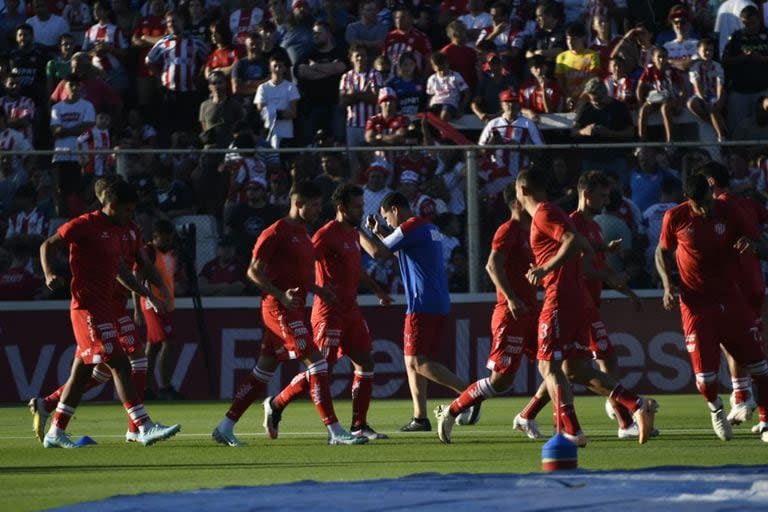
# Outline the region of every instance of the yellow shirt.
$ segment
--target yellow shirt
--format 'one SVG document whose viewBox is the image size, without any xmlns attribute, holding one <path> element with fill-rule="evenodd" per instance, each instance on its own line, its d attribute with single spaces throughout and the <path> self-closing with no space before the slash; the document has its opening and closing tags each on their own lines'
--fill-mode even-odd
<svg viewBox="0 0 768 512">
<path fill-rule="evenodd" d="M 556 57 L 555 70 L 555 74 L 557 78 L 563 86 L 564 93 L 574 99 L 578 98 L 582 93 L 584 84 L 591 78 L 599 75 L 600 71 L 600 57 L 598 52 L 586 49 L 580 52 L 576 52 L 571 50 L 567 50 L 561 53 Z"/>
</svg>

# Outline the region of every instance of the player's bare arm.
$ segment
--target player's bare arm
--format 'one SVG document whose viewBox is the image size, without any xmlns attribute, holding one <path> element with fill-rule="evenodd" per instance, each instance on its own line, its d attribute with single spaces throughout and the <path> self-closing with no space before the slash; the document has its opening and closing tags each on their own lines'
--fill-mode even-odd
<svg viewBox="0 0 768 512">
<path fill-rule="evenodd" d="M 266 275 L 266 263 L 258 259 L 254 259 L 249 267 L 247 274 L 248 278 L 261 290 L 266 294 L 271 295 L 287 308 L 292 309 L 302 306 L 302 301 L 300 297 L 298 288 L 292 288 L 284 291 L 275 286 Z"/>
<path fill-rule="evenodd" d="M 131 271 L 124 262 L 121 262 L 118 268 L 118 272 L 117 276 L 118 282 L 133 293 L 135 293 L 146 298 L 150 302 L 151 302 L 158 314 L 163 315 L 166 311 L 166 307 L 165 302 L 160 300 L 153 294 L 151 290 L 139 282 Z"/>
<path fill-rule="evenodd" d="M 675 290 L 673 284 L 671 283 L 669 270 L 671 266 L 672 251 L 663 247 L 659 244 L 656 249 L 655 256 L 655 260 L 656 268 L 662 282 L 664 291 L 663 300 L 663 305 L 666 310 L 671 310 L 674 308 L 675 298 Z"/>
<path fill-rule="evenodd" d="M 507 306 L 514 319 L 517 319 L 528 312 L 527 308 L 515 293 L 508 279 L 504 270 L 504 265 L 508 255 L 496 250 L 492 250 L 490 254 L 485 268 L 495 287 L 503 293 L 507 301 Z"/>
<path fill-rule="evenodd" d="M 40 249 L 40 256 L 42 269 L 45 277 L 46 285 L 49 289 L 54 290 L 61 288 L 65 285 L 65 280 L 54 272 L 54 264 L 53 260 L 54 256 L 58 251 L 66 248 L 66 244 L 59 234 L 55 233 L 41 244 Z"/>
<path fill-rule="evenodd" d="M 391 305 L 394 301 L 390 295 L 368 274 L 364 271 L 361 270 L 359 281 L 362 285 L 371 290 L 377 296 L 380 305 Z"/>
</svg>

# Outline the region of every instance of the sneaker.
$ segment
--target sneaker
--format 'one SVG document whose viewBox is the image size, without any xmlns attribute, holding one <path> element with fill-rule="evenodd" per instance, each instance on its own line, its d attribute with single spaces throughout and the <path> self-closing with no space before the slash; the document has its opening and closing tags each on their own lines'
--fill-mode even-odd
<svg viewBox="0 0 768 512">
<path fill-rule="evenodd" d="M 513 427 L 518 430 L 526 434 L 529 438 L 534 440 L 541 438 L 541 434 L 536 420 L 534 419 L 525 419 L 519 414 L 514 417 L 513 423 Z"/>
<path fill-rule="evenodd" d="M 135 432 L 128 430 L 130 431 L 126 431 L 125 438 L 126 443 L 131 443 L 140 442 L 140 434 L 139 432 Z"/>
<path fill-rule="evenodd" d="M 725 441 L 729 441 L 732 437 L 732 427 L 727 418 L 724 409 L 721 408 L 715 411 L 711 411 L 711 417 L 713 429 L 719 439 Z"/>
<path fill-rule="evenodd" d="M 353 426 L 349 432 L 354 436 L 361 437 L 365 437 L 371 440 L 375 440 L 388 439 L 389 437 L 385 434 L 377 432 L 367 424 L 364 424 L 360 426 Z"/>
<path fill-rule="evenodd" d="M 271 407 L 272 396 L 268 396 L 263 402 L 264 414 L 264 418 L 263 425 L 268 436 L 272 439 L 276 439 L 278 436 L 278 429 L 281 419 L 282 411 L 283 410 Z"/>
<path fill-rule="evenodd" d="M 604 405 L 605 411 L 609 419 L 616 421 L 616 416 L 615 411 L 612 404 L 610 400 L 606 400 Z"/>
<path fill-rule="evenodd" d="M 760 433 L 764 431 L 764 430 L 768 430 L 768 423 L 760 422 L 758 424 L 754 425 L 750 430 L 754 433 Z"/>
<path fill-rule="evenodd" d="M 625 429 L 619 428 L 618 431 L 618 438 L 621 439 L 635 438 L 639 437 L 639 428 L 637 424 L 633 422 L 630 426 Z M 656 428 L 653 428 L 650 433 L 649 437 L 658 437 L 660 433 Z"/>
<path fill-rule="evenodd" d="M 43 399 L 38 397 L 29 399 L 28 406 L 33 417 L 33 430 L 37 439 L 42 443 L 46 435 L 46 424 L 50 414 L 45 408 Z"/>
<path fill-rule="evenodd" d="M 451 434 L 456 418 L 450 414 L 450 409 L 448 405 L 439 405 L 434 411 L 437 423 L 437 429 L 439 440 L 445 444 L 451 444 Z"/>
<path fill-rule="evenodd" d="M 77 445 L 72 441 L 70 437 L 67 433 L 63 431 L 59 431 L 56 435 L 52 435 L 49 433 L 44 436 L 43 440 L 43 444 L 44 448 L 59 448 L 72 449 L 77 448 Z"/>
<path fill-rule="evenodd" d="M 563 431 L 561 434 L 575 444 L 577 447 L 581 448 L 586 447 L 587 443 L 588 443 L 588 439 L 583 432 L 580 430 L 574 434 L 570 434 Z"/>
<path fill-rule="evenodd" d="M 768 425 L 767 425 L 763 423 L 762 425 L 764 425 L 761 431 L 760 430 L 761 441 L 765 443 L 768 443 Z"/>
<path fill-rule="evenodd" d="M 482 403 L 479 403 L 464 410 L 458 415 L 456 417 L 456 424 L 461 425 L 473 425 L 477 424 L 480 418 L 481 408 Z"/>
<path fill-rule="evenodd" d="M 231 447 L 242 447 L 246 444 L 242 442 L 234 435 L 233 431 L 226 432 L 220 430 L 217 426 L 213 431 L 211 435 L 212 439 L 217 443 L 227 445 Z"/>
<path fill-rule="evenodd" d="M 172 437 L 181 430 L 181 426 L 178 423 L 170 426 L 166 426 L 156 423 L 152 423 L 146 426 L 144 432 L 140 433 L 139 440 L 144 446 L 150 446 L 159 441 L 166 440 Z"/>
<path fill-rule="evenodd" d="M 428 418 L 413 418 L 410 422 L 400 428 L 400 432 L 431 432 L 431 424 Z"/>
<path fill-rule="evenodd" d="M 744 402 L 732 405 L 731 411 L 727 414 L 727 420 L 733 425 L 738 425 L 745 421 L 750 421 L 757 404 L 751 397 L 750 399 Z"/>
<path fill-rule="evenodd" d="M 648 398 L 642 398 L 642 404 L 633 414 L 633 418 L 638 427 L 638 443 L 643 444 L 649 439 L 654 428 L 655 414 L 658 409 L 658 404 L 655 400 Z"/>
<path fill-rule="evenodd" d="M 336 435 L 330 435 L 328 439 L 328 445 L 355 445 L 364 444 L 368 442 L 368 437 L 362 436 L 356 436 L 345 431 L 343 433 Z"/>
</svg>

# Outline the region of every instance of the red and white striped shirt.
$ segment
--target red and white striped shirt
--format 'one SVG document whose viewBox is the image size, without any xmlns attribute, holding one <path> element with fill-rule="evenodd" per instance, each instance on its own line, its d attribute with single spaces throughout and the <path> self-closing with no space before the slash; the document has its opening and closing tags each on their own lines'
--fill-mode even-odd
<svg viewBox="0 0 768 512">
<path fill-rule="evenodd" d="M 236 203 L 247 203 L 247 198 L 245 192 L 245 185 L 250 181 L 261 181 L 268 182 L 266 166 L 264 162 L 261 158 L 240 158 L 231 163 L 236 163 L 236 167 L 230 173 L 230 183 L 227 200 Z"/>
<path fill-rule="evenodd" d="M 562 95 L 559 85 L 556 80 L 547 79 L 543 88 L 541 87 L 536 79 L 532 78 L 522 83 L 519 89 L 519 96 L 522 107 L 530 109 L 538 113 L 545 113 L 545 108 L 544 101 L 545 95 L 553 111 L 556 111 L 559 107 Z"/>
<path fill-rule="evenodd" d="M 240 45 L 245 45 L 245 40 L 248 34 L 256 29 L 257 25 L 264 19 L 264 13 L 262 9 L 256 7 L 250 10 L 242 9 L 237 9 L 230 15 L 229 24 L 233 37 L 233 43 Z"/>
<path fill-rule="evenodd" d="M 48 237 L 49 227 L 49 222 L 47 217 L 35 207 L 33 210 L 28 213 L 21 211 L 9 217 L 8 222 L 8 229 L 6 233 L 6 238 L 9 239 L 16 235 L 35 235 L 44 237 Z"/>
<path fill-rule="evenodd" d="M 721 64 L 712 60 L 707 61 L 697 60 L 692 65 L 689 74 L 689 78 L 696 96 L 706 99 L 717 96 L 717 90 L 718 84 L 723 87 L 724 81 L 724 71 Z"/>
<path fill-rule="evenodd" d="M 91 174 L 97 176 L 102 176 L 106 173 L 111 161 L 113 160 L 112 155 L 106 154 L 94 154 L 93 150 L 103 150 L 112 148 L 110 134 L 108 130 L 100 129 L 94 126 L 86 131 L 78 137 L 77 144 L 77 148 L 80 154 L 80 160 L 85 174 Z"/>
<path fill-rule="evenodd" d="M 357 72 L 353 69 L 345 73 L 341 78 L 339 84 L 339 92 L 342 94 L 353 94 L 367 91 L 377 95 L 379 88 L 383 86 L 384 80 L 380 72 L 376 70 L 370 70 L 363 72 Z M 364 128 L 368 119 L 377 113 L 379 107 L 374 103 L 358 102 L 347 106 L 347 126 L 360 128 Z"/>
<path fill-rule="evenodd" d="M 29 140 L 33 140 L 33 131 L 32 126 L 36 109 L 34 101 L 30 98 L 24 96 L 20 96 L 15 99 L 13 99 L 8 96 L 0 97 L 0 106 L 4 110 L 9 121 L 19 120 L 25 118 L 29 119 L 30 123 L 21 133 Z"/>
<path fill-rule="evenodd" d="M 640 77 L 638 82 L 649 86 L 653 90 L 661 92 L 667 92 L 673 95 L 685 90 L 685 84 L 684 79 L 680 72 L 675 68 L 668 67 L 665 71 L 659 70 L 656 66 L 651 64 L 646 67 Z"/>
<path fill-rule="evenodd" d="M 420 70 L 424 71 L 432 51 L 431 43 L 424 33 L 414 29 L 406 33 L 396 29 L 389 32 L 386 36 L 382 53 L 390 58 L 393 71 L 397 68 L 400 56 L 406 52 L 413 52 Z"/>
<path fill-rule="evenodd" d="M 529 118 L 520 115 L 515 119 L 511 121 L 501 116 L 489 121 L 483 130 L 478 141 L 479 145 L 495 145 L 496 135 L 500 138 L 501 144 L 520 145 L 542 145 L 544 142 L 538 126 Z M 506 169 L 511 177 L 516 177 L 521 168 L 528 164 L 528 157 L 513 149 L 500 149 L 495 151 L 493 158 L 496 167 Z"/>
<path fill-rule="evenodd" d="M 19 151 L 28 151 L 34 149 L 32 145 L 24 136 L 21 132 L 10 128 L 0 131 L 0 151 L 10 151 L 14 150 Z"/>
<path fill-rule="evenodd" d="M 607 88 L 608 96 L 626 104 L 630 106 L 634 104 L 635 97 L 631 79 L 626 75 L 616 79 L 612 74 L 608 74 L 603 80 L 603 82 Z"/>
<path fill-rule="evenodd" d="M 157 64 L 162 66 L 161 79 L 162 86 L 172 91 L 187 92 L 196 90 L 195 81 L 201 65 L 207 58 L 208 50 L 204 42 L 195 37 L 177 37 L 169 34 L 157 42 L 151 49 L 146 58 L 147 64 Z"/>
<path fill-rule="evenodd" d="M 91 51 L 97 43 L 101 42 L 111 44 L 114 48 L 121 49 L 127 49 L 129 46 L 126 38 L 121 29 L 113 24 L 103 24 L 99 23 L 90 27 L 85 33 L 83 44 L 83 51 Z M 92 62 L 94 66 L 107 72 L 120 68 L 121 64 L 117 58 L 111 53 L 107 52 L 102 52 L 94 57 Z"/>
</svg>

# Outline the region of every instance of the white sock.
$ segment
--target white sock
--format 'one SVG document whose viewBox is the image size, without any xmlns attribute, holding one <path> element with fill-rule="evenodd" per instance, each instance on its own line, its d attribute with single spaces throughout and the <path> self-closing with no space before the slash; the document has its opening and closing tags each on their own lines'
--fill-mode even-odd
<svg viewBox="0 0 768 512">
<path fill-rule="evenodd" d="M 718 410 L 723 408 L 723 404 L 722 399 L 718 397 L 714 402 L 708 402 L 709 407 L 712 412 L 714 412 Z"/>
<path fill-rule="evenodd" d="M 346 432 L 340 424 L 339 422 L 334 422 L 333 424 L 327 425 L 327 428 L 330 434 L 334 437 L 341 435 L 346 434 Z"/>
<path fill-rule="evenodd" d="M 63 430 L 59 428 L 59 427 L 52 423 L 49 429 L 48 434 L 49 436 L 53 437 L 57 436 L 60 432 L 63 432 Z"/>
<path fill-rule="evenodd" d="M 236 422 L 229 418 L 225 416 L 220 422 L 217 427 L 220 432 L 232 432 Z"/>
</svg>

